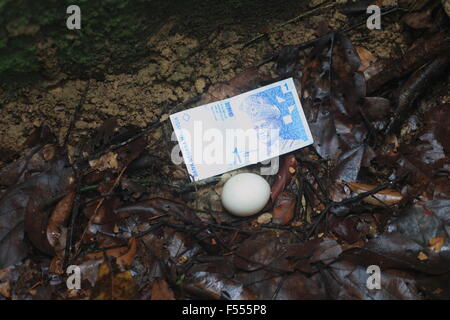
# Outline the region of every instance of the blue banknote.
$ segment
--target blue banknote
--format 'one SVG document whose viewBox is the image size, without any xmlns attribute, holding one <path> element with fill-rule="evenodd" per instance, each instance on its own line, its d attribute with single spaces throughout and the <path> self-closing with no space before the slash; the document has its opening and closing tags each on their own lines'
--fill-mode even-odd
<svg viewBox="0 0 450 320">
<path fill-rule="evenodd" d="M 267 160 L 312 144 L 313 140 L 297 92 L 293 79 L 289 78 L 236 96 L 179 112 L 170 116 L 183 158 L 192 180 L 197 181 L 230 171 L 244 166 Z"/>
</svg>

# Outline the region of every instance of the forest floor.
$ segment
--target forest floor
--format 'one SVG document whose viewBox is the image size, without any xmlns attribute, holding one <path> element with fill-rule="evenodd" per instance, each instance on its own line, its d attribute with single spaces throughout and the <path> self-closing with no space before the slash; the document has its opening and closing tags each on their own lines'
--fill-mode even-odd
<svg viewBox="0 0 450 320">
<path fill-rule="evenodd" d="M 130 62 L 120 54 L 129 33 L 91 45 L 106 52 L 94 66 L 77 51 L 76 61 L 65 67 L 46 33 L 35 37 L 41 74 L 36 82 L 25 86 L 0 86 L 0 246 L 0 299 L 197 299 L 409 299 L 450 298 L 449 276 L 449 161 L 448 122 L 450 94 L 448 15 L 438 0 L 421 1 L 427 5 L 412 13 L 401 10 L 381 16 L 381 30 L 368 30 L 365 11 L 353 17 L 343 14 L 343 6 L 326 6 L 325 1 L 241 1 L 226 0 L 215 9 L 204 5 L 163 9 L 165 13 L 149 23 L 151 31 L 132 44 L 136 54 Z M 185 164 L 177 165 L 169 161 L 176 142 L 171 137 L 173 130 L 168 118 L 172 112 L 228 97 L 288 77 L 293 77 L 314 139 L 314 144 L 283 156 L 277 176 L 264 176 L 271 185 L 271 199 L 260 215 L 240 219 L 225 212 L 220 200 L 223 183 L 237 172 L 257 172 L 257 164 L 195 184 L 190 182 Z M 67 290 L 65 268 L 74 263 L 82 268 L 84 290 Z M 375 292 L 366 286 L 367 266 L 373 264 L 383 267 L 383 289 Z M 64 40 L 58 39 L 59 46 L 84 35 L 65 31 Z M 37 29 L 7 27 L 7 32 L 35 33 Z M 396 0 L 383 0 L 383 9 L 399 6 Z M 18 65 L 0 62 L 0 72 Z M 342 32 L 362 17 L 363 24 Z M 259 33 L 265 36 L 249 43 Z"/>
</svg>

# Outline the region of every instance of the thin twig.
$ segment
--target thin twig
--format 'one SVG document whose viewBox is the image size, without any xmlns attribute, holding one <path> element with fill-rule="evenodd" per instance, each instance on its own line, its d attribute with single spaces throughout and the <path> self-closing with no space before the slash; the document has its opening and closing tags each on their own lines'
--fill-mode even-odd
<svg viewBox="0 0 450 320">
<path fill-rule="evenodd" d="M 81 109 L 85 102 L 86 98 L 90 85 L 90 78 L 87 82 L 83 92 L 82 93 L 79 102 L 75 108 L 73 115 L 68 128 L 66 134 L 63 145 L 66 146 L 68 142 L 68 140 L 72 131 Z"/>
</svg>

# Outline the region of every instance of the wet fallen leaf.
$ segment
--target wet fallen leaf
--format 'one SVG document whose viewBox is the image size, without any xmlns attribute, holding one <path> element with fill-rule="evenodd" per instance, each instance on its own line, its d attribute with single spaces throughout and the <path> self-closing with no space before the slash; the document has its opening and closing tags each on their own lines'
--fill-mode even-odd
<svg viewBox="0 0 450 320">
<path fill-rule="evenodd" d="M 291 194 L 286 192 L 282 192 L 278 197 L 275 202 L 272 215 L 273 217 L 273 223 L 278 224 L 285 225 L 293 219 L 295 213 L 296 201 L 296 197 Z"/>
<path fill-rule="evenodd" d="M 265 267 L 271 267 L 279 269 L 291 270 L 288 261 L 282 258 L 287 249 L 286 246 L 291 235 L 284 233 L 279 236 L 273 232 L 264 232 L 251 237 L 240 244 L 239 248 L 235 251 L 234 262 L 236 267 L 243 270 L 252 271 Z"/>
<path fill-rule="evenodd" d="M 363 199 L 364 202 L 377 206 L 388 206 L 393 205 L 400 202 L 403 198 L 402 194 L 394 190 L 390 189 L 385 189 Z M 352 182 L 347 182 L 347 184 L 354 193 L 359 194 L 369 191 L 377 187 L 378 186 Z"/>
<path fill-rule="evenodd" d="M 252 291 L 244 287 L 243 284 L 235 280 L 229 279 L 221 274 L 215 273 L 205 272 L 197 272 L 191 275 L 188 279 L 183 282 L 183 288 L 195 296 L 210 299 L 245 300 L 255 300 L 256 297 Z"/>
<path fill-rule="evenodd" d="M 4 267 L 19 262 L 25 255 L 27 250 L 23 241 L 24 233 L 24 226 L 30 240 L 37 248 L 46 253 L 53 254 L 55 249 L 48 243 L 47 234 L 47 223 L 49 216 L 44 205 L 48 200 L 60 195 L 67 191 L 73 183 L 73 172 L 64 155 L 59 154 L 53 158 L 48 160 L 44 160 L 44 147 L 33 155 L 32 161 L 33 175 L 25 166 L 21 177 L 28 177 L 22 181 L 19 179 L 17 184 L 9 188 L 0 200 L 0 267 Z"/>
<path fill-rule="evenodd" d="M 294 155 L 288 155 L 283 158 L 281 165 L 277 174 L 276 179 L 271 188 L 271 199 L 273 203 L 274 203 L 280 194 L 290 182 L 292 178 L 295 174 L 298 167 L 298 163 Z"/>
</svg>

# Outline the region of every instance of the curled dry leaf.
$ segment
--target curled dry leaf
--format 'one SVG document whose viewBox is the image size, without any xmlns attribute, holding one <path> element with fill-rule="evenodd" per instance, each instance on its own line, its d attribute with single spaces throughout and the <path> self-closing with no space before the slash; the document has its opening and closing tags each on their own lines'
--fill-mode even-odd
<svg viewBox="0 0 450 320">
<path fill-rule="evenodd" d="M 402 194 L 394 190 L 390 189 L 385 189 L 363 199 L 364 202 L 377 206 L 386 206 L 393 205 L 400 202 L 403 198 Z M 378 186 L 373 185 L 358 183 L 351 182 L 347 182 L 347 184 L 351 190 L 357 194 L 360 194 L 372 190 Z"/>
<path fill-rule="evenodd" d="M 53 210 L 48 222 L 47 229 L 47 238 L 50 245 L 54 247 L 56 251 L 62 250 L 65 246 L 65 239 L 66 238 L 62 237 L 65 227 L 64 226 L 68 219 L 70 215 L 75 197 L 76 193 L 73 189 L 63 197 L 57 204 Z"/>
</svg>

